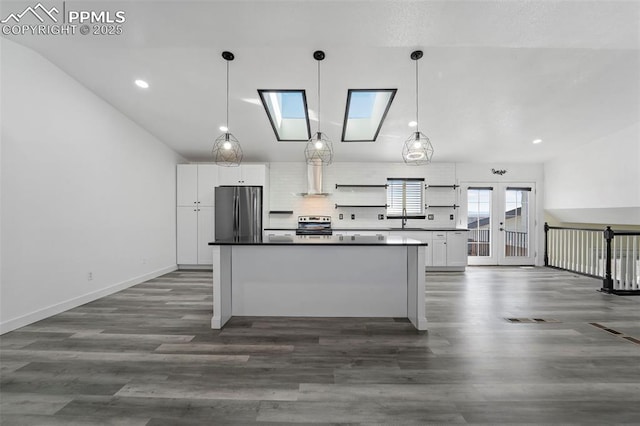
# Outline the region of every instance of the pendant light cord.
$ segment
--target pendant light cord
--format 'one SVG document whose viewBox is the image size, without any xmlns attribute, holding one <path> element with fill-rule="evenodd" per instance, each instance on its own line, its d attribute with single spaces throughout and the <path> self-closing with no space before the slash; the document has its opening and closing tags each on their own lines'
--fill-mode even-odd
<svg viewBox="0 0 640 426">
<path fill-rule="evenodd" d="M 321 102 L 320 87 L 320 60 L 317 60 L 317 65 L 318 71 L 317 69 L 318 79 L 317 83 L 318 99 L 318 133 L 320 133 L 320 106 Z"/>
<path fill-rule="evenodd" d="M 419 113 L 419 108 L 418 95 L 419 89 L 418 68 L 418 60 L 415 60 L 416 68 L 415 76 L 416 84 L 416 132 L 419 132 L 419 119 L 418 121 Z"/>
<path fill-rule="evenodd" d="M 229 62 L 227 59 L 226 64 L 226 120 L 227 134 L 229 131 Z"/>
</svg>

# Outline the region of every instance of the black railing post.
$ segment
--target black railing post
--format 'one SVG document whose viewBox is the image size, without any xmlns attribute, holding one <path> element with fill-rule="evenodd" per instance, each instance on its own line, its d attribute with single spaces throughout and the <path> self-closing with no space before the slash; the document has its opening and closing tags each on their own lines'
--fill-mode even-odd
<svg viewBox="0 0 640 426">
<path fill-rule="evenodd" d="M 609 293 L 613 292 L 613 282 L 611 274 L 611 263 L 612 259 L 611 246 L 611 241 L 613 240 L 615 232 L 608 225 L 604 231 L 604 237 L 606 241 L 606 248 L 605 271 L 605 275 L 603 281 L 603 286 L 602 291 Z"/>
<path fill-rule="evenodd" d="M 548 236 L 549 226 L 547 222 L 545 222 L 544 227 L 544 233 L 545 237 L 544 242 L 544 266 L 548 266 Z"/>
</svg>

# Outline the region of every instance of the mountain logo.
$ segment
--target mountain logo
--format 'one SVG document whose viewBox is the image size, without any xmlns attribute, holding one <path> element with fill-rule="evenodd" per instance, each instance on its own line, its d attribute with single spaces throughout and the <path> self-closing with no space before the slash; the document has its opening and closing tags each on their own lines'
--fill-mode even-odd
<svg viewBox="0 0 640 426">
<path fill-rule="evenodd" d="M 22 12 L 17 14 L 13 13 L 9 14 L 6 18 L 0 21 L 0 23 L 4 24 L 12 20 L 16 23 L 19 23 L 22 18 L 29 14 L 35 16 L 41 23 L 45 23 L 44 22 L 43 16 L 51 19 L 54 23 L 58 22 L 57 18 L 52 14 L 58 14 L 59 12 L 57 8 L 53 7 L 50 9 L 45 8 L 40 2 L 34 7 L 29 6 Z"/>
</svg>

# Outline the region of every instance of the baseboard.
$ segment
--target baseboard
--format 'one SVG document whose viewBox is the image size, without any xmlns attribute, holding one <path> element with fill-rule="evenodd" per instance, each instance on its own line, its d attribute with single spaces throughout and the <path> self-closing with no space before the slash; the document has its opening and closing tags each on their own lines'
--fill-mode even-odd
<svg viewBox="0 0 640 426">
<path fill-rule="evenodd" d="M 136 277 L 127 280 L 93 292 L 62 302 L 4 322 L 0 324 L 0 335 L 17 329 L 49 317 L 117 292 L 130 287 L 173 271 L 177 269 L 176 264 Z"/>
</svg>

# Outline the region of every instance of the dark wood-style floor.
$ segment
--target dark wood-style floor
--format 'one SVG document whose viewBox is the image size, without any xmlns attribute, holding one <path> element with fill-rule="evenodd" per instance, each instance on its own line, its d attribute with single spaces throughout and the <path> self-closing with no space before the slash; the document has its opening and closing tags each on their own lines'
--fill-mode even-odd
<svg viewBox="0 0 640 426">
<path fill-rule="evenodd" d="M 640 298 L 611 296 L 596 292 L 599 281 L 545 268 L 472 268 L 463 273 L 427 274 L 426 305 L 430 331 L 419 333 L 404 319 L 234 318 L 222 331 L 210 330 L 212 289 L 210 272 L 175 272 L 1 336 L 1 425 L 236 425 L 329 424 L 435 424 L 458 423 L 483 424 L 640 424 L 640 339 L 640 303 Z M 506 318 L 527 318 L 534 322 L 509 322 Z M 621 334 L 616 334 L 589 323 L 596 323 Z"/>
</svg>

